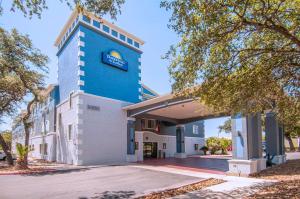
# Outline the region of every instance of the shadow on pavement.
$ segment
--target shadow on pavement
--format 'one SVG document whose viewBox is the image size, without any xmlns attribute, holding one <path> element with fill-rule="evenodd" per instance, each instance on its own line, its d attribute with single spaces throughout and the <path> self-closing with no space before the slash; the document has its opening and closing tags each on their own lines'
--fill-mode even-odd
<svg viewBox="0 0 300 199">
<path fill-rule="evenodd" d="M 74 169 L 69 169 L 57 170 L 53 170 L 37 172 L 28 173 L 20 174 L 22 176 L 42 176 L 51 175 L 64 174 L 69 173 L 80 172 L 90 170 L 90 168 L 76 168 Z"/>
<path fill-rule="evenodd" d="M 134 191 L 106 191 L 102 193 L 96 193 L 95 196 L 91 197 L 91 199 L 126 199 L 130 198 L 136 194 Z M 89 199 L 86 197 L 81 197 L 78 199 Z"/>
</svg>

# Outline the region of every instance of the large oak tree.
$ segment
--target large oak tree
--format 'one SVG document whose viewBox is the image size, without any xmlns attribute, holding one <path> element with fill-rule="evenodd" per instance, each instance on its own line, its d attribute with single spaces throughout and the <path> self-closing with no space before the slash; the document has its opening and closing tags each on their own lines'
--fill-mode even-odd
<svg viewBox="0 0 300 199">
<path fill-rule="evenodd" d="M 277 113 L 280 120 L 291 125 L 297 125 L 296 121 L 300 121 L 300 0 L 294 0 L 193 0 L 189 1 L 183 0 L 165 0 L 160 4 L 172 13 L 169 26 L 181 37 L 181 41 L 170 49 L 166 56 L 170 61 L 169 70 L 173 80 L 173 88 L 175 92 L 196 97 L 216 110 L 232 114 L 238 113 L 261 112 L 265 110 L 271 110 Z"/>
</svg>

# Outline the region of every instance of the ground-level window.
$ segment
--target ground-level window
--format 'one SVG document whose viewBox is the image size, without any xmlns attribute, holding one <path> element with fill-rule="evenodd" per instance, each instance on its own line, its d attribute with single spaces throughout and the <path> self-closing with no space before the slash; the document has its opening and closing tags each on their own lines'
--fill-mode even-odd
<svg viewBox="0 0 300 199">
<path fill-rule="evenodd" d="M 195 150 L 198 150 L 199 148 L 199 144 L 195 144 L 194 146 Z"/>
<path fill-rule="evenodd" d="M 48 146 L 47 143 L 43 143 L 45 144 L 40 144 L 39 147 L 40 154 L 47 155 L 47 150 Z"/>
<path fill-rule="evenodd" d="M 163 149 L 166 149 L 167 146 L 166 143 L 163 143 Z"/>
<path fill-rule="evenodd" d="M 198 125 L 193 125 L 193 134 L 199 134 L 199 130 Z"/>
<path fill-rule="evenodd" d="M 72 138 L 72 130 L 73 132 L 72 124 L 68 125 L 68 140 L 71 140 Z"/>
</svg>

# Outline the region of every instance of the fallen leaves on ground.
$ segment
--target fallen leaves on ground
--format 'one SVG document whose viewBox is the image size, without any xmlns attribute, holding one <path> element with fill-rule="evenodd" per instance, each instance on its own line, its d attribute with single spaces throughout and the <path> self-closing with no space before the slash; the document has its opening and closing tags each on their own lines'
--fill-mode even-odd
<svg viewBox="0 0 300 199">
<path fill-rule="evenodd" d="M 290 160 L 286 162 L 286 163 L 272 167 L 268 169 L 264 170 L 257 174 L 251 176 L 258 178 L 268 179 L 273 180 L 279 180 L 279 182 L 277 182 L 272 185 L 264 187 L 257 193 L 250 196 L 249 198 L 255 199 L 270 198 L 278 198 L 299 199 L 300 197 L 300 160 Z"/>
<path fill-rule="evenodd" d="M 202 189 L 206 187 L 212 186 L 218 184 L 225 182 L 224 180 L 210 178 L 210 179 L 200 181 L 200 182 L 195 183 L 177 188 L 165 190 L 163 191 L 151 193 L 151 194 L 139 197 L 138 199 L 159 199 L 173 197 L 179 195 Z"/>
</svg>

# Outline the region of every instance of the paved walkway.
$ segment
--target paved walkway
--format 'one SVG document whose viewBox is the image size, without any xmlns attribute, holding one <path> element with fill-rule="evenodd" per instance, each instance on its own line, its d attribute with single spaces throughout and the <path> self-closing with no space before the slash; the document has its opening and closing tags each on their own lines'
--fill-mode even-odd
<svg viewBox="0 0 300 199">
<path fill-rule="evenodd" d="M 193 171 L 185 169 L 172 168 L 163 166 L 153 166 L 147 165 L 137 164 L 133 167 L 135 167 L 157 171 L 161 171 L 174 174 L 178 174 L 182 175 L 202 178 L 206 179 L 211 178 L 222 179 L 226 181 L 226 182 L 216 185 L 207 188 L 199 191 L 193 192 L 180 196 L 174 197 L 177 198 L 234 198 L 243 198 L 256 192 L 260 187 L 268 185 L 275 181 L 259 179 L 243 177 L 232 176 L 228 176 L 223 174 L 219 174 L 209 173 L 205 172 Z"/>
</svg>

